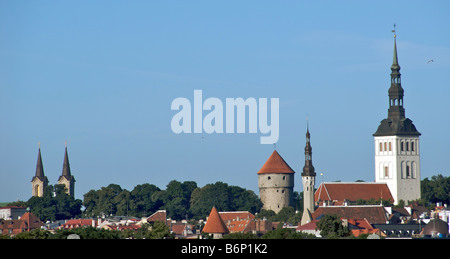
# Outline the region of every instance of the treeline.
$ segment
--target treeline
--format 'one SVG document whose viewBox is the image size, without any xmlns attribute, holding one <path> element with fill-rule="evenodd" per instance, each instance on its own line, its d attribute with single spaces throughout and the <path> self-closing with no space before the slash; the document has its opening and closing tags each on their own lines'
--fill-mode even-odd
<svg viewBox="0 0 450 259">
<path fill-rule="evenodd" d="M 158 210 L 165 209 L 168 217 L 178 220 L 189 218 L 202 219 L 209 215 L 212 207 L 214 206 L 221 211 L 236 211 L 241 210 L 255 213 L 260 211 L 262 203 L 257 195 L 252 191 L 236 186 L 231 186 L 222 182 L 217 182 L 213 184 L 208 184 L 203 187 L 199 188 L 195 182 L 191 181 L 181 182 L 174 180 L 167 185 L 165 191 L 152 184 L 146 183 L 135 186 L 133 190 L 129 191 L 116 184 L 111 184 L 98 190 L 92 190 L 84 195 L 85 216 L 91 217 L 109 215 L 124 215 L 140 217 L 146 216 Z"/>
</svg>

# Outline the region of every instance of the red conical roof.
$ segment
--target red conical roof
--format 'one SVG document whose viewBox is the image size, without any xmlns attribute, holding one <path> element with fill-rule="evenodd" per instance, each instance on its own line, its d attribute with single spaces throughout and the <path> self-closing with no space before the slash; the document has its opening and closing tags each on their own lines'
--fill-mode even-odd
<svg viewBox="0 0 450 259">
<path fill-rule="evenodd" d="M 209 233 L 219 233 L 224 234 L 229 232 L 228 229 L 223 221 L 220 216 L 216 208 L 214 207 L 213 207 L 208 218 L 206 223 L 202 231 L 202 232 Z"/>
<path fill-rule="evenodd" d="M 257 174 L 276 173 L 295 173 L 292 169 L 284 160 L 279 154 L 276 150 L 275 150 L 265 163 L 261 169 L 259 170 Z"/>
</svg>

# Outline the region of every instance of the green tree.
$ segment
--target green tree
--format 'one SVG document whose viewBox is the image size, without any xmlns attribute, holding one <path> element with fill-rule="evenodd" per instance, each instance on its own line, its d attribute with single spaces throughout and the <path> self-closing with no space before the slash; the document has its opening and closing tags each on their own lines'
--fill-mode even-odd
<svg viewBox="0 0 450 259">
<path fill-rule="evenodd" d="M 92 190 L 85 194 L 83 204 L 85 207 L 85 214 L 88 216 L 101 216 L 102 214 L 109 215 L 116 215 L 117 209 L 117 203 L 121 201 L 115 197 L 120 195 L 123 190 L 119 185 L 115 184 L 111 184 L 106 187 L 101 187 L 101 189 L 96 191 Z"/>
<path fill-rule="evenodd" d="M 221 182 L 217 182 L 214 184 L 208 184 L 201 188 L 195 189 L 192 193 L 190 203 L 190 211 L 194 218 L 201 219 L 199 218 L 204 218 L 209 215 L 212 207 L 215 206 L 220 211 L 250 211 L 252 214 L 257 212 L 262 208 L 262 203 L 253 191 L 249 191 L 237 186 L 229 186 L 228 184 Z"/>
<path fill-rule="evenodd" d="M 52 236 L 51 235 L 49 231 L 38 228 L 36 229 L 34 229 L 29 232 L 22 232 L 14 236 L 14 239 L 48 239 Z"/>
<path fill-rule="evenodd" d="M 169 217 L 173 218 L 178 220 L 183 219 L 189 214 L 190 200 L 192 192 L 197 188 L 197 184 L 195 182 L 189 181 L 182 183 L 178 181 L 173 180 L 167 185 L 166 189 L 161 196 L 164 204 L 162 207 L 166 209 Z"/>
<path fill-rule="evenodd" d="M 450 204 L 450 176 L 446 177 L 441 174 L 431 177 L 431 179 L 426 178 L 421 181 L 421 198 L 433 204 L 437 202 L 442 202 L 446 204 Z"/>
<path fill-rule="evenodd" d="M 284 228 L 280 227 L 276 229 L 275 230 L 269 231 L 265 234 L 261 236 L 261 239 L 311 239 L 316 237 L 314 235 L 300 232 L 296 232 L 296 230 L 292 228 Z"/>
<path fill-rule="evenodd" d="M 316 225 L 319 230 L 321 231 L 320 234 L 322 237 L 331 239 L 345 237 L 349 236 L 351 233 L 348 228 L 349 227 L 344 227 L 341 220 L 339 216 L 335 214 L 326 214 L 322 216 L 322 217 Z"/>
<path fill-rule="evenodd" d="M 160 199 L 158 195 L 161 191 L 158 187 L 152 184 L 145 183 L 140 185 L 135 186 L 131 193 L 134 205 L 133 210 L 133 215 L 140 217 L 146 216 L 150 213 L 155 211 L 159 209 L 163 204 L 162 200 Z"/>
<path fill-rule="evenodd" d="M 82 204 L 81 200 L 76 199 L 72 196 L 68 195 L 65 191 L 64 185 L 48 185 L 44 191 L 44 195 L 41 197 L 31 197 L 27 202 L 27 206 L 31 208 L 31 212 L 43 221 L 51 220 L 50 221 L 73 218 L 81 215 L 81 208 Z"/>
</svg>

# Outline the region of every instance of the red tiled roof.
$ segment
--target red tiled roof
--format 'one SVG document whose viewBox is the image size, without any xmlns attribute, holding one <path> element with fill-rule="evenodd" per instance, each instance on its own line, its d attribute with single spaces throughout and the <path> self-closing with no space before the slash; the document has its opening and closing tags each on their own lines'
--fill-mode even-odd
<svg viewBox="0 0 450 259">
<path fill-rule="evenodd" d="M 263 166 L 258 172 L 257 174 L 276 173 L 295 173 L 292 169 L 284 160 L 279 154 L 276 150 L 275 150 L 267 160 Z"/>
<path fill-rule="evenodd" d="M 167 215 L 166 210 L 158 210 L 158 211 L 154 213 L 150 216 L 147 218 L 147 222 L 152 222 L 159 221 L 164 222 L 167 226 Z"/>
<path fill-rule="evenodd" d="M 219 212 L 219 214 L 223 221 L 226 222 L 232 220 L 239 220 L 250 219 L 254 219 L 255 217 L 253 214 L 248 211 L 227 211 L 223 212 Z"/>
<path fill-rule="evenodd" d="M 368 200 L 373 199 L 377 200 L 381 199 L 394 201 L 393 197 L 386 183 L 372 183 L 360 182 L 350 183 L 335 182 L 331 183 L 322 183 L 316 191 L 315 194 L 315 202 L 326 201 L 330 201 L 336 205 L 342 205 L 345 200 L 352 201 L 356 201 L 360 199 L 364 200 Z"/>
<path fill-rule="evenodd" d="M 366 205 L 362 206 L 334 206 L 318 207 L 312 215 L 313 219 L 317 219 L 320 215 L 331 214 L 336 214 L 342 218 L 365 219 L 371 224 L 385 224 L 388 219 L 387 218 L 386 213 L 383 207 L 378 205 Z"/>
<path fill-rule="evenodd" d="M 92 219 L 72 219 L 74 220 L 69 220 L 61 226 L 63 228 L 74 228 L 86 226 L 96 226 L 96 221 Z"/>
<path fill-rule="evenodd" d="M 20 219 L 16 220 L 4 220 L 0 221 L 0 234 L 9 234 L 14 235 L 22 232 L 39 228 L 44 225 L 40 220 L 40 219 L 30 212 L 26 212 L 26 213 L 22 215 Z"/>
<path fill-rule="evenodd" d="M 320 220 L 314 220 L 312 221 L 307 223 L 303 225 L 302 224 L 301 226 L 299 221 L 299 225 L 296 229 L 297 231 L 312 230 L 316 230 L 316 223 Z"/>
<path fill-rule="evenodd" d="M 202 231 L 202 232 L 209 233 L 219 233 L 223 234 L 225 233 L 229 233 L 227 226 L 225 224 L 221 218 L 215 207 L 213 207 L 208 218 L 206 223 Z"/>
</svg>

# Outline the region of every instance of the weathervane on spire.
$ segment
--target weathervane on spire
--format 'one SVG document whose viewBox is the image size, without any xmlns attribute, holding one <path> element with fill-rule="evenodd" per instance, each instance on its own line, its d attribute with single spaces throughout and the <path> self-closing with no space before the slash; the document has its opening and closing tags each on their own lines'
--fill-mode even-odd
<svg viewBox="0 0 450 259">
<path fill-rule="evenodd" d="M 394 38 L 396 38 L 396 32 L 395 27 L 396 29 L 396 24 L 394 23 L 393 27 L 394 25 L 394 29 L 392 31 L 394 34 Z"/>
</svg>

